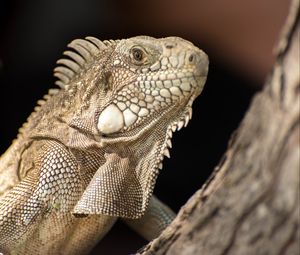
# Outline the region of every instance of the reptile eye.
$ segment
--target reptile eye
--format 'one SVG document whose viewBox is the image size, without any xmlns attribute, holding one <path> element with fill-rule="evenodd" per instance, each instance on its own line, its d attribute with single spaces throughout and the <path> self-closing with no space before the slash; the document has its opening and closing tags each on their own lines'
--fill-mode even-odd
<svg viewBox="0 0 300 255">
<path fill-rule="evenodd" d="M 133 49 L 133 56 L 136 61 L 141 61 L 143 58 L 143 52 L 139 49 Z"/>
<path fill-rule="evenodd" d="M 138 63 L 139 63 L 143 62 L 145 55 L 142 49 L 138 48 L 132 48 L 131 53 L 131 55 L 134 61 Z"/>
</svg>

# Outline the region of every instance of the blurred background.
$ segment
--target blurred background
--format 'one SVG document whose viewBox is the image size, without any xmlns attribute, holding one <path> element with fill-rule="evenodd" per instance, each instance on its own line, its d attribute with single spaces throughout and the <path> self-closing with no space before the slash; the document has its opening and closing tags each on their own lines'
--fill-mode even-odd
<svg viewBox="0 0 300 255">
<path fill-rule="evenodd" d="M 56 60 L 60 58 L 68 42 L 76 38 L 82 38 L 89 35 L 104 39 L 126 38 L 137 35 L 148 35 L 156 37 L 179 36 L 189 40 L 206 52 L 210 58 L 210 71 L 204 91 L 194 104 L 193 118 L 187 128 L 175 134 L 170 159 L 164 159 L 164 167 L 158 179 L 155 194 L 176 212 L 198 188 L 199 189 L 218 163 L 227 146 L 231 134 L 238 126 L 245 113 L 254 93 L 260 90 L 271 69 L 275 59 L 272 52 L 288 11 L 289 1 L 283 0 L 257 0 L 247 1 L 233 0 L 229 1 L 185 0 L 154 0 L 148 1 L 126 0 L 121 1 L 111 0 L 54 0 L 50 1 L 32 0 L 1 0 L 0 5 L 0 109 L 1 113 L 0 138 L 0 150 L 2 154 L 15 138 L 19 128 L 34 108 L 35 104 L 54 84 L 52 73 Z M 147 242 L 119 222 L 97 247 L 93 250 L 92 255 L 101 250 L 104 254 L 131 254 Z"/>
</svg>

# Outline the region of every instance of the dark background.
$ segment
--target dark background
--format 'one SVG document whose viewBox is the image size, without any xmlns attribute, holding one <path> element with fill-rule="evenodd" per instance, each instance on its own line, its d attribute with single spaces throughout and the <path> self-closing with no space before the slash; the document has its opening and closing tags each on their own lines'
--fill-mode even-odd
<svg viewBox="0 0 300 255">
<path fill-rule="evenodd" d="M 210 58 L 210 71 L 204 91 L 194 104 L 193 118 L 187 128 L 175 134 L 170 159 L 164 159 L 164 168 L 159 176 L 155 191 L 156 195 L 177 212 L 180 208 L 195 191 L 199 189 L 217 164 L 225 150 L 231 133 L 235 130 L 243 117 L 254 93 L 260 89 L 274 61 L 272 51 L 287 12 L 289 2 L 282 0 L 249 1 L 231 0 L 208 1 L 190 0 L 180 1 L 164 0 L 141 1 L 131 0 L 120 1 L 72 0 L 54 0 L 50 1 L 32 0 L 0 1 L 0 108 L 1 114 L 0 137 L 0 149 L 2 154 L 15 137 L 19 128 L 33 109 L 37 100 L 41 98 L 54 83 L 52 72 L 56 61 L 72 39 L 84 37 L 90 35 L 103 39 L 112 39 L 125 38 L 142 34 L 156 37 L 179 36 L 189 40 L 206 52 Z M 121 223 L 118 223 L 91 254 L 96 254 L 96 249 L 106 254 L 124 254 L 133 253 L 146 242 Z"/>
</svg>

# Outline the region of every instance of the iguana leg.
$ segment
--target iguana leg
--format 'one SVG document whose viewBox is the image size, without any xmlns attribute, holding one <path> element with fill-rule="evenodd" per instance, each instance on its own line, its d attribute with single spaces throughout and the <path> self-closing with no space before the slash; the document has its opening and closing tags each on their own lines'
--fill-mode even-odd
<svg viewBox="0 0 300 255">
<path fill-rule="evenodd" d="M 148 208 L 143 216 L 139 219 L 121 219 L 139 234 L 147 240 L 149 241 L 155 238 L 169 225 L 176 215 L 169 207 L 164 204 L 154 196 L 150 199 Z"/>
<path fill-rule="evenodd" d="M 34 166 L 20 182 L 19 184 L 5 194 L 0 200 L 0 251 L 9 251 L 15 254 L 26 254 L 26 250 L 30 248 L 31 251 L 35 251 L 35 254 L 40 254 L 40 248 L 47 244 L 47 246 L 50 250 L 45 251 L 45 254 L 53 254 L 49 251 L 55 247 L 59 247 L 62 242 L 52 237 L 59 239 L 66 237 L 64 232 L 71 219 L 70 211 L 73 207 L 78 199 L 80 188 L 80 180 L 76 162 L 74 157 L 65 146 L 55 141 L 40 141 L 33 144 L 31 152 L 34 156 Z M 38 151 L 37 155 L 32 152 Z"/>
<path fill-rule="evenodd" d="M 28 176 L 28 177 L 11 190 L 3 197 L 0 200 L 0 254 L 9 254 L 8 252 L 13 245 L 24 236 L 25 233 L 31 233 L 34 226 L 33 222 L 37 222 L 40 218 L 40 213 L 42 205 L 40 203 L 34 204 L 28 204 L 27 201 L 30 201 L 30 197 L 33 196 L 36 179 L 34 176 Z"/>
<path fill-rule="evenodd" d="M 76 223 L 74 220 L 74 224 L 73 231 L 68 232 L 68 237 L 64 244 L 60 249 L 62 255 L 70 254 L 70 255 L 74 254 L 78 255 L 83 254 L 88 254 L 91 249 L 102 239 L 111 228 L 117 219 L 113 217 L 104 215 L 99 215 L 95 214 L 93 215 L 89 215 L 83 218 L 76 219 Z"/>
</svg>

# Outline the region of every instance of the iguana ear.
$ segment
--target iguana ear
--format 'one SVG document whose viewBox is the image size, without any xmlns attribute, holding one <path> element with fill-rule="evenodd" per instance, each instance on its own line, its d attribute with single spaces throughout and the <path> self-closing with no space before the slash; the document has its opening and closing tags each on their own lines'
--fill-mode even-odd
<svg viewBox="0 0 300 255">
<path fill-rule="evenodd" d="M 165 140 L 162 135 L 162 141 L 149 140 L 144 142 L 150 145 L 142 149 L 133 147 L 133 150 L 136 154 L 124 159 L 115 153 L 109 154 L 105 154 L 106 161 L 96 172 L 74 209 L 72 213 L 79 214 L 103 214 L 117 217 L 121 217 L 134 219 L 139 218 L 144 214 L 148 206 L 149 200 L 151 198 L 153 190 L 159 170 L 162 166 L 161 161 L 162 161 L 164 152 L 168 151 Z"/>
<path fill-rule="evenodd" d="M 72 51 L 69 50 L 64 52 L 64 55 L 70 58 L 62 58 L 57 61 L 58 66 L 54 69 L 54 76 L 60 79 L 55 82 L 58 86 L 62 88 L 66 88 L 70 82 L 86 68 L 90 63 L 94 61 L 95 57 L 97 57 L 101 51 L 105 50 L 111 43 L 110 41 L 105 41 L 103 42 L 98 39 L 94 37 L 87 37 L 84 39 L 76 39 L 67 45 L 70 48 L 74 50 Z"/>
</svg>

